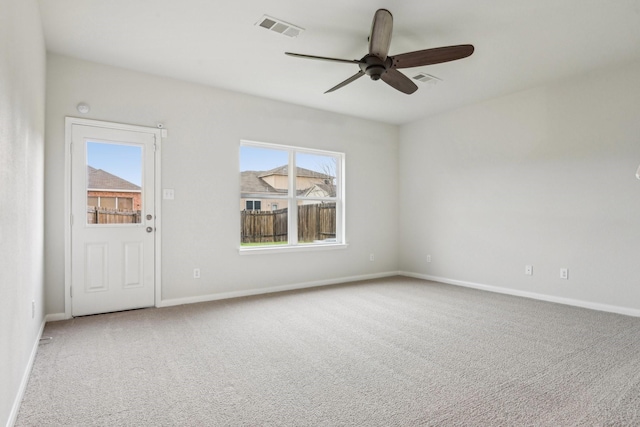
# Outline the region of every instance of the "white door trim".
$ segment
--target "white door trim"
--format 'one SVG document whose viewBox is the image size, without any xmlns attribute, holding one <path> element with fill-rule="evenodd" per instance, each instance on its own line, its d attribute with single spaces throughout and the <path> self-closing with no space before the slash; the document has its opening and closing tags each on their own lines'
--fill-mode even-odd
<svg viewBox="0 0 640 427">
<path fill-rule="evenodd" d="M 65 267 L 64 271 L 65 289 L 65 318 L 70 320 L 71 316 L 71 208 L 71 151 L 72 135 L 71 130 L 73 125 L 80 125 L 147 133 L 155 135 L 155 151 L 154 156 L 155 178 L 155 225 L 156 229 L 155 238 L 155 307 L 159 306 L 162 299 L 161 292 L 161 235 L 162 231 L 161 218 L 162 193 L 161 188 L 161 151 L 162 129 L 142 126 L 71 117 L 65 117 L 65 216 L 65 223 L 64 227 L 65 233 Z"/>
</svg>

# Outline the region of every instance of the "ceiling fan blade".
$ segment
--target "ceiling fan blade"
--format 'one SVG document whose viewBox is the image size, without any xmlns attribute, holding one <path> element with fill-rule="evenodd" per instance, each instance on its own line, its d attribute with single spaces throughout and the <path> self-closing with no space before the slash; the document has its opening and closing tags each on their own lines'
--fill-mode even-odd
<svg viewBox="0 0 640 427">
<path fill-rule="evenodd" d="M 469 44 L 428 49 L 397 55 L 393 57 L 392 68 L 408 68 L 442 63 L 461 59 L 470 56 L 474 51 L 474 46 Z"/>
<path fill-rule="evenodd" d="M 335 58 L 317 56 L 302 54 L 287 52 L 285 52 L 285 54 L 290 56 L 311 59 L 329 61 L 347 63 L 358 63 L 361 61 L 355 60 L 351 60 Z"/>
<path fill-rule="evenodd" d="M 328 90 L 324 94 L 329 93 L 341 88 L 356 80 L 366 74 L 360 70 L 359 72 L 342 82 Z"/>
<path fill-rule="evenodd" d="M 393 68 L 389 68 L 386 72 L 382 74 L 381 79 L 388 84 L 394 88 L 406 94 L 411 94 L 415 92 L 418 88 L 418 86 L 406 76 L 400 72 Z"/>
<path fill-rule="evenodd" d="M 369 39 L 369 53 L 378 57 L 384 61 L 387 57 L 390 46 L 393 24 L 393 18 L 390 12 L 385 9 L 380 9 L 376 11 L 373 19 L 371 31 Z"/>
</svg>

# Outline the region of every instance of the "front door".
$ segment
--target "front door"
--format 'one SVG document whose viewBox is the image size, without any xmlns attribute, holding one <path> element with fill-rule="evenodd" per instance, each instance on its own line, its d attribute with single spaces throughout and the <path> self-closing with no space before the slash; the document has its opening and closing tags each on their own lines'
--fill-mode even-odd
<svg viewBox="0 0 640 427">
<path fill-rule="evenodd" d="M 88 125 L 72 124 L 71 129 L 71 308 L 71 316 L 79 316 L 153 306 L 155 301 L 155 181 L 155 132 L 134 131 Z"/>
</svg>

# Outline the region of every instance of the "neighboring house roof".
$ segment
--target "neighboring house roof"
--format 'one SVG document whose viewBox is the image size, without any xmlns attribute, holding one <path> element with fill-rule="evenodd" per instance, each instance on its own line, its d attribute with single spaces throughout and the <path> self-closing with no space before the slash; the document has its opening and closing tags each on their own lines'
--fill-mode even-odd
<svg viewBox="0 0 640 427">
<path fill-rule="evenodd" d="M 241 171 L 241 194 L 248 195 L 257 195 L 261 193 L 279 193 L 286 197 L 287 189 L 276 189 L 261 178 L 276 175 L 287 175 L 287 170 L 288 166 L 285 165 L 268 171 Z M 296 191 L 298 195 L 307 195 L 319 189 L 329 197 L 336 197 L 336 186 L 330 183 L 327 184 L 317 183 L 308 188 Z M 325 174 L 303 168 L 297 167 L 297 176 L 312 178 L 323 180 L 333 181 L 333 177 Z"/>
<path fill-rule="evenodd" d="M 242 171 L 241 174 L 241 193 L 281 193 L 285 194 L 288 192 L 285 190 L 278 190 L 268 184 L 259 177 L 265 172 L 263 171 Z"/>
<path fill-rule="evenodd" d="M 110 190 L 133 191 L 141 191 L 141 187 L 103 170 L 94 168 L 90 166 L 87 166 L 88 174 L 88 188 L 94 190 Z"/>
<path fill-rule="evenodd" d="M 296 167 L 296 175 L 302 177 L 316 178 L 323 179 L 333 179 L 334 177 L 329 175 L 299 167 Z M 273 175 L 288 175 L 288 165 L 284 165 L 273 169 L 268 171 L 262 171 L 258 177 L 265 177 Z"/>
</svg>

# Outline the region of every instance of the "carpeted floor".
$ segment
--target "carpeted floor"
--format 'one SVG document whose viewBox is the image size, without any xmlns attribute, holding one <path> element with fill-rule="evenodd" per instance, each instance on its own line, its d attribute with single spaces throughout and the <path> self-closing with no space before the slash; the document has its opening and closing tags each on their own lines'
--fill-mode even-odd
<svg viewBox="0 0 640 427">
<path fill-rule="evenodd" d="M 149 309 L 86 317 L 48 324 L 43 335 L 53 337 L 52 342 L 40 346 L 16 426 L 480 426 L 640 426 L 640 319 L 400 277 L 329 287 L 160 309 Z"/>
</svg>

